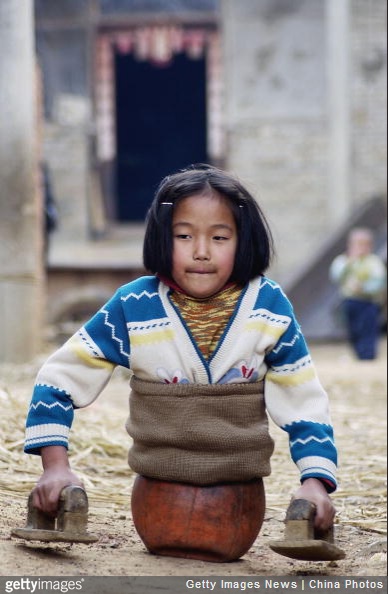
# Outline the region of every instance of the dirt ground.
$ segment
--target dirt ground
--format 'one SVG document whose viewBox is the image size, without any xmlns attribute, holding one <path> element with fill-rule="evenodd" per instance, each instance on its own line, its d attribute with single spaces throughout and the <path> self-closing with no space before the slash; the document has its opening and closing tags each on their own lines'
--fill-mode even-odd
<svg viewBox="0 0 388 594">
<path fill-rule="evenodd" d="M 276 443 L 272 464 L 272 474 L 265 482 L 267 498 L 266 517 L 260 534 L 249 552 L 240 561 L 222 564 L 149 555 L 133 526 L 130 508 L 130 496 L 133 477 L 125 462 L 129 441 L 123 425 L 127 415 L 128 377 L 117 369 L 110 383 L 96 403 L 77 413 L 72 435 L 72 466 L 84 481 L 89 497 L 89 530 L 100 537 L 94 545 L 28 543 L 10 536 L 11 529 L 25 524 L 27 495 L 40 474 L 40 459 L 22 453 L 24 419 L 35 374 L 46 354 L 29 364 L 0 367 L 0 403 L 2 410 L 0 425 L 0 538 L 1 576 L 166 576 L 170 575 L 211 576 L 301 576 L 386 576 L 386 347 L 383 341 L 378 360 L 371 362 L 356 362 L 346 344 L 324 345 L 310 345 L 319 375 L 329 394 L 340 459 L 339 475 L 340 487 L 333 497 L 337 510 L 335 530 L 336 543 L 346 551 L 346 559 L 334 562 L 314 562 L 295 561 L 272 552 L 268 545 L 270 540 L 283 538 L 283 518 L 291 495 L 298 483 L 297 471 L 289 458 L 286 435 L 271 423 L 271 431 Z"/>
</svg>

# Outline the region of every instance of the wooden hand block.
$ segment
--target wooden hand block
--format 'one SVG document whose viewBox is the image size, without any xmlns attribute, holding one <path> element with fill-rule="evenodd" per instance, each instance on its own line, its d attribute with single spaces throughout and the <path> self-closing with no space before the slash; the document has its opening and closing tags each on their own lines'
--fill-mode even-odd
<svg viewBox="0 0 388 594">
<path fill-rule="evenodd" d="M 28 509 L 26 526 L 23 528 L 17 528 L 11 531 L 11 535 L 26 540 L 31 540 L 47 542 L 90 543 L 98 541 L 98 537 L 87 532 L 88 508 L 88 501 L 86 493 L 82 487 L 72 485 L 64 488 L 61 493 L 59 501 L 58 513 L 56 518 L 44 513 L 32 506 L 32 494 L 30 494 L 28 501 Z"/>
</svg>

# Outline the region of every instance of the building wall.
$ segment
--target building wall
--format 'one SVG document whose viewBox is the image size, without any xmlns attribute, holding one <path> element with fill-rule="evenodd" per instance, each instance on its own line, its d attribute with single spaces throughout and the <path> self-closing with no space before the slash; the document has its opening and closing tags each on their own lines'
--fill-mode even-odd
<svg viewBox="0 0 388 594">
<path fill-rule="evenodd" d="M 267 214 L 274 233 L 278 256 L 270 273 L 281 282 L 289 282 L 310 257 L 319 252 L 322 244 L 357 205 L 386 190 L 386 6 L 385 0 L 279 0 L 221 0 L 220 25 L 224 79 L 213 82 L 217 90 L 217 161 L 237 173 L 258 198 Z M 93 228 L 89 175 L 91 166 L 90 143 L 97 122 L 92 107 L 96 86 L 90 53 L 95 33 L 89 24 L 97 19 L 88 13 L 83 3 L 71 2 L 53 6 L 51 0 L 36 0 L 37 32 L 37 50 L 44 77 L 46 117 L 44 152 L 51 169 L 53 186 L 60 212 L 60 226 L 53 238 L 87 238 Z M 348 60 L 342 67 L 328 43 L 332 27 L 328 15 L 328 6 L 340 6 L 348 5 Z M 347 110 L 344 116 L 330 103 L 333 79 L 341 84 L 341 74 L 347 75 L 347 85 L 343 95 L 336 93 L 340 107 Z M 142 12 L 138 0 L 136 11 L 128 13 L 133 28 L 137 17 L 143 26 L 158 3 L 143 3 L 147 10 Z M 114 6 L 123 27 L 125 11 L 132 2 L 101 2 L 99 10 L 109 11 Z M 343 128 L 341 139 L 346 153 L 341 156 L 335 134 L 337 125 Z M 341 189 L 334 164 L 342 159 L 344 184 Z M 205 11 L 216 6 L 212 1 L 200 6 Z"/>
<path fill-rule="evenodd" d="M 386 87 L 385 80 L 386 46 L 383 36 L 386 30 L 386 4 L 381 0 L 367 2 L 349 1 L 349 38 L 347 63 L 343 66 L 330 51 L 329 42 L 332 24 L 328 15 L 329 0 L 243 0 L 237 3 L 232 0 L 222 0 L 222 17 L 226 79 L 225 88 L 227 155 L 227 166 L 240 175 L 257 196 L 267 214 L 274 233 L 278 256 L 270 273 L 283 282 L 291 282 L 292 278 L 357 204 L 380 192 L 385 192 L 386 148 L 384 132 Z M 341 158 L 335 139 L 337 125 L 342 128 L 347 162 L 342 167 L 347 187 L 333 196 L 333 175 L 337 174 L 334 161 Z M 342 75 L 347 77 L 348 85 L 342 97 L 337 92 L 337 104 L 348 111 L 342 115 L 331 102 L 332 84 L 343 84 Z"/>
<path fill-rule="evenodd" d="M 351 142 L 352 150 L 351 161 L 352 169 L 351 190 L 357 204 L 372 194 L 386 195 L 387 171 L 386 167 L 387 91 L 387 32 L 386 28 L 387 18 L 387 3 L 383 0 L 352 0 L 350 41 L 351 59 Z"/>
<path fill-rule="evenodd" d="M 219 46 L 217 33 L 214 26 L 217 10 L 217 0 L 184 0 L 168 2 L 161 0 L 109 0 L 89 1 L 67 0 L 53 4 L 51 0 L 35 0 L 36 43 L 38 60 L 43 72 L 45 117 L 44 156 L 51 174 L 53 191 L 58 205 L 59 215 L 59 224 L 51 243 L 91 239 L 99 236 L 104 225 L 102 210 L 110 217 L 109 206 L 115 183 L 111 176 L 114 169 L 115 136 L 111 129 L 114 118 L 115 84 L 113 72 L 103 89 L 105 99 L 101 102 L 99 80 L 102 69 L 99 63 L 99 41 L 110 38 L 110 34 L 144 30 L 149 24 L 166 26 L 171 18 L 178 26 L 183 24 L 200 28 L 204 24 L 208 37 L 211 56 L 207 63 L 210 81 L 214 78 L 212 74 L 219 64 Z M 219 123 L 218 92 L 214 85 L 208 84 L 208 103 L 212 105 L 212 113 L 218 117 L 209 119 L 209 153 L 219 159 L 221 131 Z M 100 146 L 107 148 L 111 160 L 107 162 L 105 154 L 101 155 Z"/>
</svg>

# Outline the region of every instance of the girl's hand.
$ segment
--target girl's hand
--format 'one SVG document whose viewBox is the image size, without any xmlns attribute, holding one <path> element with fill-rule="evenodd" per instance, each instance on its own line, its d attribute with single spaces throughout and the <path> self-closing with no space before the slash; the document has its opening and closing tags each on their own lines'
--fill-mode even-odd
<svg viewBox="0 0 388 594">
<path fill-rule="evenodd" d="M 67 451 L 63 446 L 49 446 L 42 449 L 41 454 L 44 471 L 32 492 L 32 500 L 33 506 L 47 514 L 52 516 L 56 516 L 58 509 L 59 496 L 63 488 L 70 485 L 77 485 L 83 487 L 82 481 L 72 471 L 68 462 Z"/>
<path fill-rule="evenodd" d="M 332 502 L 323 484 L 317 479 L 311 478 L 305 480 L 295 493 L 292 499 L 305 499 L 315 504 L 316 508 L 316 513 L 314 525 L 318 530 L 328 530 L 333 524 L 336 511 Z"/>
</svg>

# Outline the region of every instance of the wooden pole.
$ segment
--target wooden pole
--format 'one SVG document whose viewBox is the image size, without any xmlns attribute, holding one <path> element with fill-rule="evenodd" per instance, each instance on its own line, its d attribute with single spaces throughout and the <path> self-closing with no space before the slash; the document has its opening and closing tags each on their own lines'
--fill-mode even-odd
<svg viewBox="0 0 388 594">
<path fill-rule="evenodd" d="M 23 362 L 37 354 L 41 347 L 43 319 L 43 293 L 44 285 L 43 262 L 43 208 L 39 180 L 39 158 L 37 124 L 37 94 L 35 70 L 33 13 L 33 0 L 1 0 L 0 7 L 0 181 L 0 362 Z"/>
</svg>

